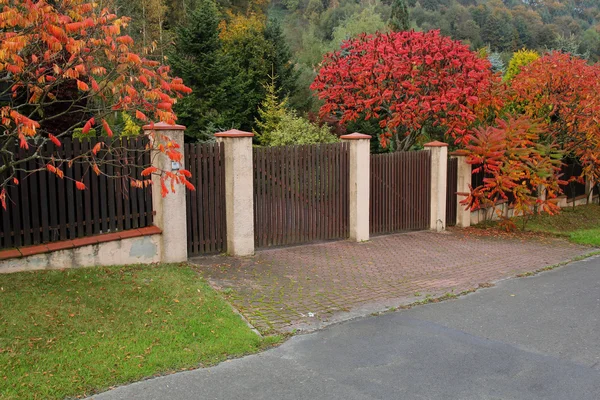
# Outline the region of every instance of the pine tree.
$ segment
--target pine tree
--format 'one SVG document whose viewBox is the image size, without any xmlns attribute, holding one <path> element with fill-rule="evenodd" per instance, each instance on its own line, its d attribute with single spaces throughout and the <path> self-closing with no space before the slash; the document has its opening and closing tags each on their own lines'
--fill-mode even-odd
<svg viewBox="0 0 600 400">
<path fill-rule="evenodd" d="M 491 64 L 493 73 L 494 72 L 504 74 L 506 70 L 505 64 L 504 63 L 501 57 L 501 54 L 497 52 L 491 52 L 487 57 Z"/>
<path fill-rule="evenodd" d="M 579 52 L 580 44 L 577 38 L 572 34 L 568 36 L 564 35 L 560 35 L 556 38 L 555 43 L 552 50 L 559 51 L 565 53 L 571 54 L 573 56 L 583 58 L 588 60 L 590 56 L 589 52 L 581 53 Z"/>
<path fill-rule="evenodd" d="M 271 82 L 265 85 L 266 94 L 264 99 L 258 109 L 258 117 L 255 121 L 255 127 L 254 132 L 261 145 L 269 145 L 271 141 L 271 134 L 279 128 L 282 120 L 286 113 L 286 98 L 280 101 L 278 94 L 279 91 L 276 86 L 277 76 L 271 75 Z"/>
<path fill-rule="evenodd" d="M 389 23 L 390 29 L 393 31 L 404 31 L 410 29 L 410 25 L 409 14 L 407 6 L 405 0 L 395 0 L 393 4 L 392 3 L 392 8 Z"/>
<path fill-rule="evenodd" d="M 237 109 L 237 114 L 241 121 L 240 128 L 246 130 L 252 130 L 258 115 L 258 108 L 265 97 L 265 86 L 271 74 L 277 76 L 276 83 L 283 96 L 293 94 L 296 88 L 296 74 L 289 49 L 285 43 L 281 29 L 272 21 L 268 25 L 262 16 L 254 15 L 246 16 L 238 15 L 221 24 L 220 37 L 223 43 L 223 51 L 231 58 L 236 77 L 239 81 L 237 96 L 231 99 Z"/>
<path fill-rule="evenodd" d="M 506 15 L 496 12 L 490 15 L 487 19 L 481 30 L 481 35 L 484 42 L 491 47 L 492 50 L 497 51 L 503 51 L 508 50 L 511 48 L 513 36 L 513 31 L 511 26 L 507 20 Z"/>
<path fill-rule="evenodd" d="M 272 47 L 270 59 L 272 66 L 272 73 L 276 78 L 276 84 L 284 97 L 292 97 L 296 91 L 299 73 L 296 69 L 292 60 L 292 55 L 289 47 L 284 37 L 280 22 L 273 18 L 268 20 L 265 30 L 265 37 Z"/>
<path fill-rule="evenodd" d="M 179 118 L 179 122 L 187 126 L 186 134 L 197 140 L 210 140 L 214 131 L 227 129 L 239 123 L 236 119 L 235 107 L 231 107 L 229 99 L 236 98 L 236 83 L 235 74 L 230 67 L 230 63 L 227 57 L 221 50 L 221 41 L 219 37 L 219 14 L 214 0 L 201 0 L 196 10 L 192 13 L 188 24 L 178 29 L 175 37 L 173 49 L 169 57 L 169 61 L 175 73 L 179 76 L 193 89 L 193 93 L 177 103 L 175 109 Z"/>
<path fill-rule="evenodd" d="M 532 62 L 541 57 L 537 52 L 531 50 L 523 49 L 514 53 L 509 63 L 505 74 L 503 78 L 506 81 L 510 81 L 520 72 L 522 68 L 528 65 Z"/>
</svg>

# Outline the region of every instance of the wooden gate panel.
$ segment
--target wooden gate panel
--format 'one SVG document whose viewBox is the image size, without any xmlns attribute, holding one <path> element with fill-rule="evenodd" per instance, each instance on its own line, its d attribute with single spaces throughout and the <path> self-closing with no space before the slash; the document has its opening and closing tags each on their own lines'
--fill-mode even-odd
<svg viewBox="0 0 600 400">
<path fill-rule="evenodd" d="M 254 206 L 255 246 L 262 247 L 306 243 L 315 241 L 348 237 L 349 232 L 348 215 L 349 146 L 345 143 L 334 144 L 270 147 L 253 149 L 254 175 Z"/>
<path fill-rule="evenodd" d="M 427 150 L 417 152 L 400 152 L 371 155 L 370 175 L 370 233 L 379 234 L 400 231 L 428 229 L 429 228 L 431 168 L 430 154 Z"/>
<path fill-rule="evenodd" d="M 447 226 L 455 226 L 457 218 L 457 185 L 458 159 L 456 158 L 448 158 L 447 175 L 447 182 L 446 215 L 446 222 Z"/>
<path fill-rule="evenodd" d="M 223 143 L 211 143 L 209 144 L 185 144 L 185 165 L 192 175 L 190 181 L 195 187 L 195 191 L 186 190 L 187 233 L 188 239 L 188 256 L 195 256 L 205 254 L 218 253 L 226 251 L 225 187 Z"/>
</svg>

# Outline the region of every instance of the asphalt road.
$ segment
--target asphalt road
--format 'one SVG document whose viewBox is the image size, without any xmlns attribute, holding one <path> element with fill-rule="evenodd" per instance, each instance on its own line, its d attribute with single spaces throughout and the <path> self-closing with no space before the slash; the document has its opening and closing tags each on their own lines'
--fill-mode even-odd
<svg viewBox="0 0 600 400">
<path fill-rule="evenodd" d="M 118 399 L 364 399 L 465 399 L 482 400 L 493 399 L 600 400 L 600 256 L 528 278 L 511 279 L 459 299 L 347 322 L 313 333 L 294 337 L 279 347 L 260 354 L 226 362 L 212 368 L 180 373 L 121 387 L 94 397 L 99 400 Z"/>
</svg>

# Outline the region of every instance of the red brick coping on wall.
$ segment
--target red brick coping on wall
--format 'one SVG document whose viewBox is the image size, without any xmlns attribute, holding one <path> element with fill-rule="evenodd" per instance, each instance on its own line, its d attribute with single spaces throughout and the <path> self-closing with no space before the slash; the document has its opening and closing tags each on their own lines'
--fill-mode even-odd
<svg viewBox="0 0 600 400">
<path fill-rule="evenodd" d="M 61 250 L 76 248 L 95 244 L 136 237 L 153 235 L 162 233 L 161 229 L 155 226 L 147 227 L 97 235 L 74 239 L 37 245 L 28 246 L 4 250 L 0 251 L 0 260 L 29 256 Z"/>
</svg>

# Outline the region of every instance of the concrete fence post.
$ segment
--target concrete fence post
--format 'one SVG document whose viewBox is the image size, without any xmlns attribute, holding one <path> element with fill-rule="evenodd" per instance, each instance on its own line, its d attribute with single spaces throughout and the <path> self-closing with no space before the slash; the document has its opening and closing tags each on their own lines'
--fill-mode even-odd
<svg viewBox="0 0 600 400">
<path fill-rule="evenodd" d="M 425 149 L 431 152 L 431 196 L 430 229 L 439 232 L 445 230 L 446 226 L 446 202 L 447 180 L 448 144 L 437 141 L 424 144 Z"/>
<path fill-rule="evenodd" d="M 470 187 L 472 176 L 472 165 L 466 162 L 466 156 L 458 153 L 453 154 L 457 159 L 457 215 L 456 226 L 465 228 L 470 226 L 471 215 L 471 211 L 463 205 L 459 203 L 466 198 L 470 191 Z"/>
<path fill-rule="evenodd" d="M 350 161 L 349 184 L 350 207 L 349 211 L 350 227 L 350 239 L 357 242 L 369 241 L 370 225 L 369 217 L 370 205 L 370 142 L 371 136 L 358 133 L 349 134 L 341 136 L 341 139 L 349 142 Z"/>
<path fill-rule="evenodd" d="M 588 205 L 593 203 L 594 189 L 595 184 L 593 180 L 588 178 L 586 178 L 585 182 L 586 188 L 585 188 L 587 197 L 587 201 Z"/>
<path fill-rule="evenodd" d="M 254 193 L 253 182 L 253 162 L 252 141 L 253 133 L 236 130 L 230 130 L 225 132 L 215 134 L 217 141 L 224 144 L 225 178 L 225 200 L 227 235 L 227 251 L 230 255 L 239 256 L 254 255 L 254 208 L 253 199 Z"/>
<path fill-rule="evenodd" d="M 152 175 L 152 181 L 153 185 L 152 196 L 154 216 L 154 225 L 162 230 L 160 242 L 160 261 L 165 262 L 179 262 L 186 261 L 188 257 L 187 252 L 186 200 L 185 187 L 177 187 L 175 193 L 170 193 L 164 198 L 161 194 L 160 176 Z M 180 146 L 180 152 L 184 152 L 184 132 L 186 128 L 181 125 L 172 125 L 161 122 L 144 126 L 144 134 L 148 135 L 153 131 Z M 169 157 L 162 153 L 158 153 L 153 159 L 153 165 L 161 170 L 170 171 L 177 168 L 185 168 L 183 160 L 177 165 L 173 165 Z"/>
</svg>

